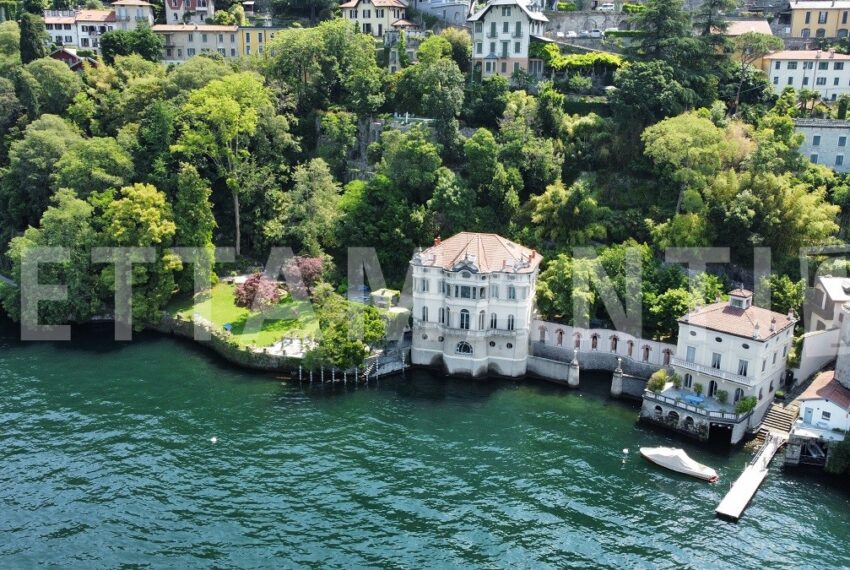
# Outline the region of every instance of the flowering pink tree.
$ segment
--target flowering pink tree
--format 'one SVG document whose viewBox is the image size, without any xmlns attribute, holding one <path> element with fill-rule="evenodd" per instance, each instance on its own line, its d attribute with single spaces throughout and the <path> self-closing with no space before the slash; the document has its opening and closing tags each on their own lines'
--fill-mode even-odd
<svg viewBox="0 0 850 570">
<path fill-rule="evenodd" d="M 235 301 L 237 306 L 258 309 L 262 309 L 276 304 L 280 298 L 280 292 L 277 283 L 261 273 L 254 273 L 248 277 L 244 283 L 237 285 L 235 292 Z"/>
<path fill-rule="evenodd" d="M 324 270 L 324 260 L 320 257 L 296 256 L 290 260 L 287 270 L 291 271 L 293 266 L 297 268 L 306 291 L 293 291 L 293 293 L 308 293 L 320 279 Z M 291 288 L 295 290 L 295 286 L 290 284 Z"/>
</svg>

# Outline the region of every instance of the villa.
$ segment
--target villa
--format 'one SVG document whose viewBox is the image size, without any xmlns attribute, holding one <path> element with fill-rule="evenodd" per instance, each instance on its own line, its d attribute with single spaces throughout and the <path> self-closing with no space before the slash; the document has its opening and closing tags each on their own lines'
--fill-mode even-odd
<svg viewBox="0 0 850 570">
<path fill-rule="evenodd" d="M 514 72 L 522 71 L 534 75 L 542 74 L 543 60 L 531 57 L 530 50 L 532 35 L 541 35 L 542 25 L 549 20 L 533 5 L 523 0 L 490 0 L 485 7 L 471 16 L 469 21 L 472 28 L 473 54 L 472 58 L 473 68 L 480 72 L 482 77 L 498 75 L 510 78 Z"/>
<path fill-rule="evenodd" d="M 659 393 L 644 392 L 641 418 L 706 440 L 717 440 L 736 444 L 742 440 L 748 429 L 756 429 L 773 398 L 774 392 L 783 385 L 787 358 L 793 338 L 793 329 L 796 319 L 792 314 L 784 315 L 752 304 L 752 291 L 737 289 L 730 292 L 728 301 L 720 301 L 691 311 L 680 319 L 676 354 L 671 360 L 671 369 L 681 380 L 681 387 L 668 386 Z M 755 404 L 750 410 L 736 411 L 736 404 L 746 397 Z"/>
<path fill-rule="evenodd" d="M 413 318 L 411 360 L 414 365 L 441 367 L 449 374 L 478 377 L 490 374 L 511 377 L 520 377 L 526 374 L 529 348 L 529 336 L 538 272 L 542 257 L 534 251 L 494 234 L 462 232 L 446 240 L 436 239 L 433 246 L 415 255 L 411 262 L 413 278 Z"/>
</svg>

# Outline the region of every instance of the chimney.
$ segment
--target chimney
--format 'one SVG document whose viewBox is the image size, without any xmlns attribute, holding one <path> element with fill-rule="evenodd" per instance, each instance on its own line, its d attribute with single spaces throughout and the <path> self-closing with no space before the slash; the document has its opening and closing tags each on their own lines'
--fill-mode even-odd
<svg viewBox="0 0 850 570">
<path fill-rule="evenodd" d="M 770 331 L 771 333 L 775 332 L 776 328 L 776 319 L 774 316 L 771 320 L 770 327 Z"/>
<path fill-rule="evenodd" d="M 441 245 L 441 239 L 439 235 L 435 237 L 434 242 L 434 246 L 438 246 Z"/>
<path fill-rule="evenodd" d="M 754 340 L 755 339 L 759 339 L 760 337 L 760 328 L 758 323 L 756 323 L 754 327 L 752 335 Z"/>
</svg>

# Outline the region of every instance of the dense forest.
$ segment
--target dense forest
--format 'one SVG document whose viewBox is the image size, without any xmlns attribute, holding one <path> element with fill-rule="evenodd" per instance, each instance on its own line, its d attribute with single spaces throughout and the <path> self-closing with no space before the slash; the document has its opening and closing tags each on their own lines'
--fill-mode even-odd
<svg viewBox="0 0 850 570">
<path fill-rule="evenodd" d="M 239 261 L 214 268 L 218 274 L 263 263 L 273 246 L 288 246 L 305 258 L 322 259 L 322 279 L 344 293 L 347 247 L 375 247 L 389 284 L 401 287 L 414 249 L 462 230 L 500 233 L 544 254 L 537 307 L 545 318 L 573 320 L 573 283 L 578 273 L 605 268 L 621 297 L 634 292 L 625 269 L 630 246 L 644 261 L 639 293 L 644 305 L 644 334 L 664 339 L 675 333 L 675 319 L 693 305 L 713 300 L 752 266 L 754 246 L 772 249 L 774 308 L 783 312 L 802 303 L 798 254 L 801 247 L 835 243 L 844 236 L 850 204 L 848 180 L 800 156 L 791 118 L 811 113 L 809 94 L 790 91 L 774 97 L 762 73 L 736 59 L 743 42 L 764 46 L 757 33 L 733 41 L 718 33 L 730 0 L 711 0 L 694 16 L 683 11 L 681 0 L 650 0 L 634 18 L 639 34 L 622 55 L 565 55 L 547 46 L 539 52 L 547 63 L 545 82 L 526 76 L 481 78 L 469 65 L 471 46 L 468 34 L 453 29 L 432 35 L 419 46 L 418 60 L 393 75 L 380 66 L 374 40 L 339 18 L 279 32 L 266 56 L 227 60 L 205 54 L 169 68 L 135 53 L 74 73 L 38 46 L 38 17 L 0 24 L 0 236 L 3 272 L 18 279 L 25 250 L 38 245 L 70 247 L 72 261 L 44 266 L 41 279 L 68 284 L 69 301 L 42 303 L 41 322 L 83 321 L 111 306 L 115 274 L 89 255 L 96 246 L 156 247 L 157 260 L 134 266 L 134 316 L 138 322 L 152 321 L 171 298 L 192 292 L 192 273 L 171 248 L 236 246 Z M 722 246 L 731 248 L 731 273 L 697 276 L 694 288 L 680 266 L 664 263 L 664 249 L 676 246 Z M 392 128 L 392 112 L 429 118 L 413 127 Z M 19 292 L 3 288 L 5 311 L 19 318 Z M 592 289 L 587 292 L 592 318 L 609 319 Z M 578 246 L 595 247 L 595 259 L 573 256 Z M 369 144 L 368 134 L 377 122 L 388 126 Z"/>
</svg>

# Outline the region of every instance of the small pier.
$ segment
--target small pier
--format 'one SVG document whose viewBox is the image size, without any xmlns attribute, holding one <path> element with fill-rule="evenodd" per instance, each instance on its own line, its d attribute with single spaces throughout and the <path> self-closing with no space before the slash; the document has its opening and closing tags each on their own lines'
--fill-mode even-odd
<svg viewBox="0 0 850 570">
<path fill-rule="evenodd" d="M 772 431 L 767 434 L 763 445 L 732 486 L 715 511 L 717 516 L 735 521 L 739 520 L 761 484 L 767 475 L 770 462 L 776 453 L 787 440 L 787 434 Z"/>
</svg>

